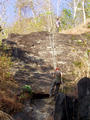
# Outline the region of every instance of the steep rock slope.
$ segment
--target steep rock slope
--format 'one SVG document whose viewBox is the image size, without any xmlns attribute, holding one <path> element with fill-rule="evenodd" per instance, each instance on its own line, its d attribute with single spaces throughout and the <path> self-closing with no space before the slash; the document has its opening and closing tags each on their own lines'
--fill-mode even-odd
<svg viewBox="0 0 90 120">
<path fill-rule="evenodd" d="M 49 89 L 53 78 L 51 73 L 53 72 L 53 65 L 54 63 L 57 64 L 60 68 L 63 74 L 63 76 L 66 82 L 69 83 L 69 81 L 73 81 L 74 80 L 74 76 L 72 75 L 73 61 L 74 59 L 75 61 L 75 55 L 72 48 L 81 49 L 81 53 L 78 54 L 83 55 L 83 51 L 86 49 L 82 47 L 82 45 L 84 42 L 84 40 L 88 40 L 86 35 L 90 33 L 85 34 L 77 35 L 56 33 L 57 34 L 50 34 L 46 32 L 42 31 L 43 32 L 38 32 L 25 35 L 11 34 L 8 38 L 8 43 L 11 44 L 10 42 L 14 43 L 16 44 L 12 45 L 13 51 L 13 56 L 18 59 L 18 63 L 17 61 L 14 68 L 13 68 L 15 79 L 19 84 L 20 86 L 24 84 L 30 84 L 35 92 L 36 90 L 37 94 L 38 92 L 49 93 Z M 82 42 L 82 44 L 77 41 L 81 40 Z M 88 43 L 88 47 L 90 43 L 90 41 L 89 40 Z M 78 61 L 78 58 L 77 59 Z M 53 61 L 54 59 L 54 62 Z"/>
</svg>

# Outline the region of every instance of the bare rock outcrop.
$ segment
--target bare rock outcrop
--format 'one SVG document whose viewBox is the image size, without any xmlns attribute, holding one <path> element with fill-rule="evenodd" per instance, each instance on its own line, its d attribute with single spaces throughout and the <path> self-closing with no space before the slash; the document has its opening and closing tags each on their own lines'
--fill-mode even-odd
<svg viewBox="0 0 90 120">
<path fill-rule="evenodd" d="M 56 101 L 55 108 L 54 120 L 90 120 L 90 78 L 85 77 L 83 78 L 79 81 L 77 85 L 78 89 L 78 97 L 77 99 L 64 95 L 66 94 L 60 93 L 58 96 Z"/>
</svg>

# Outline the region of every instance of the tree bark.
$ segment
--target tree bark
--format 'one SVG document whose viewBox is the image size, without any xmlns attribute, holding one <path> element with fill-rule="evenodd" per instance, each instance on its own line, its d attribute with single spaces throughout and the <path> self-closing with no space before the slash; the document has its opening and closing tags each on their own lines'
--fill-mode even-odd
<svg viewBox="0 0 90 120">
<path fill-rule="evenodd" d="M 83 13 L 84 21 L 84 25 L 86 22 L 86 17 L 84 5 L 84 3 L 85 5 L 84 0 L 82 2 Z"/>
</svg>

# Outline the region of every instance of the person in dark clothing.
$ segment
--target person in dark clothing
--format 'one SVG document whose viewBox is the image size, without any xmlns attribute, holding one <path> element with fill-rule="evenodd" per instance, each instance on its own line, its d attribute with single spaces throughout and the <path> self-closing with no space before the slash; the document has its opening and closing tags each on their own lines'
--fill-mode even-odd
<svg viewBox="0 0 90 120">
<path fill-rule="evenodd" d="M 0 27 L 0 33 L 4 34 L 1 24 Z"/>
<path fill-rule="evenodd" d="M 0 33 L 2 30 L 2 28 L 0 24 Z"/>
<path fill-rule="evenodd" d="M 61 73 L 59 69 L 60 68 L 56 68 L 55 72 L 54 73 L 54 78 L 55 78 L 52 84 L 50 91 L 50 96 L 54 96 L 53 95 L 56 97 L 57 96 L 59 91 L 60 85 L 62 83 L 61 80 Z"/>
<path fill-rule="evenodd" d="M 56 32 L 59 32 L 60 24 L 59 18 L 57 18 L 56 23 Z"/>
</svg>

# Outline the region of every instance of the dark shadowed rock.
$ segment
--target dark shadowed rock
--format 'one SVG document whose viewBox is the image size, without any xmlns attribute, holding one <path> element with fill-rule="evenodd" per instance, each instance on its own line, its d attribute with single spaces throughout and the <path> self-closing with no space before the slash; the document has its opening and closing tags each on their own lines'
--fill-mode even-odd
<svg viewBox="0 0 90 120">
<path fill-rule="evenodd" d="M 54 120 L 77 120 L 77 114 L 76 116 L 77 106 L 77 100 L 75 98 L 67 96 L 62 93 L 58 93 L 60 94 L 58 95 L 56 100 L 55 109 Z"/>
<path fill-rule="evenodd" d="M 78 107 L 79 109 L 78 110 L 79 120 L 90 120 L 90 96 L 87 96 L 83 97 L 83 98 L 79 100 L 79 104 Z"/>
<path fill-rule="evenodd" d="M 83 78 L 79 81 L 77 85 L 78 87 L 78 99 L 75 99 L 72 97 L 67 96 L 61 93 L 57 96 L 55 107 L 55 109 L 54 120 L 90 120 L 90 78 L 85 77 Z"/>
<path fill-rule="evenodd" d="M 80 99 L 88 95 L 90 96 L 90 78 L 85 77 L 83 78 L 79 81 L 77 85 L 78 87 L 78 95 Z"/>
<path fill-rule="evenodd" d="M 9 38 L 13 38 L 21 35 L 18 34 L 12 33 L 7 37 Z"/>
<path fill-rule="evenodd" d="M 79 103 L 78 107 L 79 109 L 78 108 L 79 119 L 82 120 L 90 120 L 90 78 L 85 77 L 83 78 L 79 81 L 77 85 L 78 85 L 78 89 Z"/>
<path fill-rule="evenodd" d="M 13 46 L 17 45 L 16 42 L 5 39 L 2 39 L 2 44 L 4 45 L 5 44 Z"/>
</svg>

